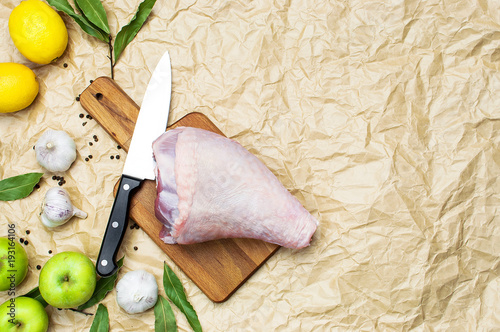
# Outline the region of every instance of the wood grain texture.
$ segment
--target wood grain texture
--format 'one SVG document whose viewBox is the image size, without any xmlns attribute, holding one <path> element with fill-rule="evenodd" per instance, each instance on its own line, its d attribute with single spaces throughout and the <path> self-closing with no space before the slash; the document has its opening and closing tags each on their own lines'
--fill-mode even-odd
<svg viewBox="0 0 500 332">
<path fill-rule="evenodd" d="M 154 211 L 154 202 L 156 198 L 156 186 L 154 181 L 145 180 L 133 197 L 130 209 L 130 216 L 200 289 L 214 302 L 222 302 L 228 299 L 266 260 L 276 252 L 279 246 L 254 239 L 225 239 L 190 245 L 169 245 L 160 240 L 159 235 L 162 224 L 156 219 Z M 83 107 L 127 152 L 139 111 L 138 105 L 111 79 L 107 77 L 97 78 L 81 95 L 80 100 Z M 167 128 L 167 130 L 180 126 L 189 126 L 209 130 L 219 134 L 224 135 L 207 117 L 200 113 L 190 113 L 172 125 Z"/>
</svg>

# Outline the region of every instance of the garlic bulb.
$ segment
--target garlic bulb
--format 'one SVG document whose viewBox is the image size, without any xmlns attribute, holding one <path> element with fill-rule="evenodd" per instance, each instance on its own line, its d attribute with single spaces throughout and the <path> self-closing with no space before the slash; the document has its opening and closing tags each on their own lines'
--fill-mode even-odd
<svg viewBox="0 0 500 332">
<path fill-rule="evenodd" d="M 154 276 L 148 272 L 143 270 L 135 270 L 127 273 L 120 279 L 116 286 L 116 298 L 118 305 L 128 313 L 131 314 L 143 312 L 151 308 L 156 304 L 158 293 L 158 288 L 156 280 Z"/>
<path fill-rule="evenodd" d="M 59 131 L 50 129 L 45 131 L 35 144 L 35 150 L 36 158 L 39 164 L 50 172 L 63 172 L 69 169 L 69 168 L 76 158 L 76 145 L 72 138 L 64 131 Z"/>
<path fill-rule="evenodd" d="M 46 193 L 42 207 L 41 220 L 45 226 L 50 228 L 59 226 L 67 222 L 73 216 L 84 219 L 87 217 L 87 213 L 84 212 L 72 205 L 68 192 L 65 189 L 54 187 L 49 189 Z"/>
</svg>

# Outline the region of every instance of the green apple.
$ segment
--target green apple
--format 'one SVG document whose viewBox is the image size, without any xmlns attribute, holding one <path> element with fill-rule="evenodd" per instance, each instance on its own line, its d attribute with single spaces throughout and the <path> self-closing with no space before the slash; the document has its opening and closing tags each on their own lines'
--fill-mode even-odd
<svg viewBox="0 0 500 332">
<path fill-rule="evenodd" d="M 47 303 L 56 308 L 74 308 L 84 303 L 89 300 L 95 290 L 97 277 L 95 267 L 91 260 L 83 254 L 78 252 L 67 251 L 56 254 L 46 262 L 41 271 L 39 277 L 39 290 L 41 295 Z"/>
<path fill-rule="evenodd" d="M 9 290 L 9 295 L 15 295 L 15 287 L 21 283 L 26 276 L 28 269 L 28 257 L 24 248 L 13 238 L 0 237 L 0 291 L 4 291 Z"/>
<path fill-rule="evenodd" d="M 8 331 L 43 332 L 47 331 L 49 323 L 48 315 L 41 303 L 34 299 L 27 297 L 18 297 L 16 298 L 12 298 L 3 303 L 0 307 L 0 331 Z"/>
</svg>

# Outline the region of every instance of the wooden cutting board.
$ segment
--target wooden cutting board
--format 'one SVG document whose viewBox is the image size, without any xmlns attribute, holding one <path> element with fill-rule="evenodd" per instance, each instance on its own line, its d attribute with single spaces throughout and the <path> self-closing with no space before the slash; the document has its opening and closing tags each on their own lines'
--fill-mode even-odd
<svg viewBox="0 0 500 332">
<path fill-rule="evenodd" d="M 156 219 L 154 211 L 154 204 L 156 196 L 156 186 L 155 181 L 146 180 L 134 195 L 130 205 L 130 218 L 138 224 L 151 238 L 206 295 L 214 302 L 222 302 L 228 299 L 268 258 L 276 252 L 280 246 L 253 239 L 225 239 L 190 245 L 169 245 L 160 240 L 159 235 L 162 224 Z M 99 77 L 80 95 L 80 101 L 83 107 L 115 140 L 127 152 L 139 112 L 139 107 L 110 77 Z M 200 113 L 190 113 L 172 125 L 167 128 L 167 130 L 180 126 L 189 126 L 205 129 L 223 135 L 221 131 L 204 115 Z M 122 169 L 116 169 L 117 174 L 121 174 Z"/>
</svg>

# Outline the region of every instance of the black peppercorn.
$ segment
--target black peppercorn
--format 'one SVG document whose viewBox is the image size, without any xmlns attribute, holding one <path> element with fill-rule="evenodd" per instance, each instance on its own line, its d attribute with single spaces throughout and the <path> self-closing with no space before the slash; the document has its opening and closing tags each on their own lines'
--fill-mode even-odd
<svg viewBox="0 0 500 332">
<path fill-rule="evenodd" d="M 26 239 L 24 242 L 25 245 L 28 245 L 29 243 Z"/>
<path fill-rule="evenodd" d="M 92 155 L 88 155 L 88 158 L 91 159 L 94 157 Z"/>
<path fill-rule="evenodd" d="M 26 230 L 26 234 L 29 235 L 30 234 L 30 230 Z"/>
<path fill-rule="evenodd" d="M 48 253 L 51 254 L 52 254 L 52 250 L 49 250 Z"/>
<path fill-rule="evenodd" d="M 89 146 L 93 146 L 93 143 L 91 142 L 89 142 Z"/>
<path fill-rule="evenodd" d="M 22 238 L 19 239 L 20 243 L 24 243 L 24 239 Z"/>
<path fill-rule="evenodd" d="M 67 62 L 66 64 L 65 62 L 63 65 L 64 68 L 67 68 L 68 66 Z"/>
<path fill-rule="evenodd" d="M 79 115 L 80 118 L 83 118 L 84 116 L 83 112 L 82 114 L 81 112 Z M 77 97 L 77 101 L 79 98 L 80 97 Z"/>
<path fill-rule="evenodd" d="M 41 268 L 40 264 L 39 266 L 38 264 L 36 267 L 37 270 L 40 270 Z"/>
<path fill-rule="evenodd" d="M 80 96 L 76 97 L 76 101 L 80 101 L 80 97 L 78 97 Z"/>
<path fill-rule="evenodd" d="M 89 160 L 88 156 L 87 158 L 86 156 L 85 161 L 88 162 Z"/>
<path fill-rule="evenodd" d="M 137 251 L 138 249 L 138 247 L 136 246 L 134 246 L 134 250 Z"/>
<path fill-rule="evenodd" d="M 114 156 L 110 156 L 110 159 L 114 159 Z"/>
<path fill-rule="evenodd" d="M 83 121 L 82 126 L 84 126 L 88 123 L 86 122 L 84 122 Z"/>
</svg>

